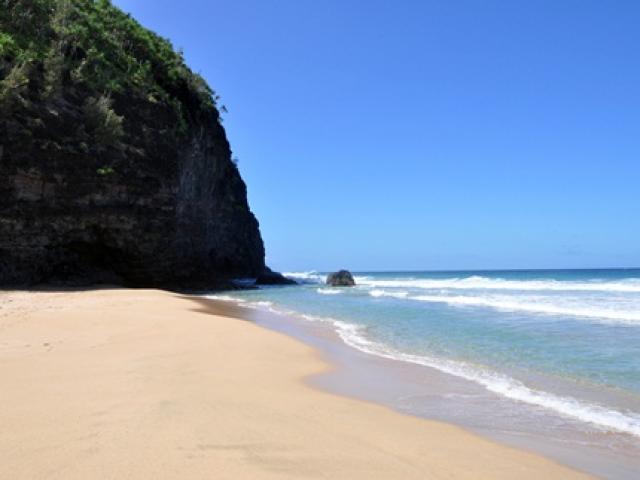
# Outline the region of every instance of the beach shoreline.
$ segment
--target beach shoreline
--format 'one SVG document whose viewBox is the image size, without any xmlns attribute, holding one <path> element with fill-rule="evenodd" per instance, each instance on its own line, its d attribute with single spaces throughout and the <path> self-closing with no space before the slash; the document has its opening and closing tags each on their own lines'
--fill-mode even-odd
<svg viewBox="0 0 640 480">
<path fill-rule="evenodd" d="M 284 334 L 317 349 L 332 368 L 324 372 L 308 376 L 304 381 L 309 386 L 343 396 L 386 406 L 397 412 L 419 418 L 452 424 L 499 443 L 538 454 L 564 465 L 604 478 L 635 479 L 638 466 L 638 446 L 634 438 L 620 433 L 602 432 L 596 437 L 573 427 L 551 432 L 547 423 L 553 420 L 553 412 L 544 412 L 537 425 L 531 424 L 524 409 L 532 409 L 528 404 L 521 404 L 487 391 L 483 386 L 427 366 L 369 353 L 349 344 L 335 329 L 331 322 L 310 320 L 308 316 L 281 312 L 261 303 L 237 302 L 250 309 L 251 319 L 260 325 Z M 495 409 L 504 409 L 505 420 L 496 422 Z M 606 445 L 611 442 L 617 445 L 612 449 Z"/>
<path fill-rule="evenodd" d="M 403 415 L 383 406 L 334 394 L 308 386 L 312 378 L 333 368 L 317 349 L 250 321 L 253 314 L 247 309 L 206 299 L 156 290 L 99 289 L 81 292 L 0 292 L 0 420 L 4 428 L 0 431 L 0 478 L 212 478 L 393 478 L 585 478 L 589 476 L 538 455 L 499 444 L 449 424 Z"/>
</svg>

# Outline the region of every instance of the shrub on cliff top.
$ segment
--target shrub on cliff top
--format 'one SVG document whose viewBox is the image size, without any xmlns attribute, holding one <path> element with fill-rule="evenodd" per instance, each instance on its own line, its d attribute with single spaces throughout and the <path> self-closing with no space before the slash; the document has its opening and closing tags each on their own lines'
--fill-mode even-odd
<svg viewBox="0 0 640 480">
<path fill-rule="evenodd" d="M 169 41 L 144 28 L 129 15 L 114 7 L 109 0 L 0 0 L 0 94 L 5 96 L 4 102 L 13 105 L 22 97 L 14 91 L 16 87 L 24 88 L 25 72 L 38 72 L 38 77 L 34 74 L 25 76 L 32 92 L 43 97 L 55 94 L 61 86 L 76 85 L 94 93 L 97 98 L 119 93 L 134 94 L 157 103 L 164 103 L 176 113 L 178 123 L 189 121 L 185 112 L 210 111 L 215 105 L 215 96 L 204 80 L 187 67 L 181 53 L 174 51 Z"/>
</svg>

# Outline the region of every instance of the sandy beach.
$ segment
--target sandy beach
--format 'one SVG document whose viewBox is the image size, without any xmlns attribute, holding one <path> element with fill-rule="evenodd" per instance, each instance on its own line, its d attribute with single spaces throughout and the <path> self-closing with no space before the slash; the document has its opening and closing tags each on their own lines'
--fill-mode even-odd
<svg viewBox="0 0 640 480">
<path fill-rule="evenodd" d="M 156 290 L 107 289 L 78 292 L 0 292 L 0 478 L 13 479 L 194 479 L 269 479 L 273 478 L 382 479 L 567 479 L 588 477 L 536 455 L 491 442 L 452 425 L 405 416 L 384 407 L 326 393 L 307 386 L 303 379 L 331 368 L 312 347 L 242 319 L 246 312 L 241 308 L 194 297 Z"/>
</svg>

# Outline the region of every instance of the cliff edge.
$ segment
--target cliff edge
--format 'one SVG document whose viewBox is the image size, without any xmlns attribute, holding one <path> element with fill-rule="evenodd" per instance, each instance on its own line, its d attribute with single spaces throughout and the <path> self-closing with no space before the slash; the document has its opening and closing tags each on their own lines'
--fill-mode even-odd
<svg viewBox="0 0 640 480">
<path fill-rule="evenodd" d="M 212 287 L 238 276 L 257 277 L 264 269 L 264 249 L 257 221 L 248 206 L 244 183 L 233 161 L 214 93 L 199 75 L 192 72 L 167 41 L 146 29 L 106 0 L 33 0 L 29 2 L 7 0 L 0 11 L 0 285 L 29 284 L 60 281 L 78 283 L 111 282 L 140 286 Z"/>
</svg>

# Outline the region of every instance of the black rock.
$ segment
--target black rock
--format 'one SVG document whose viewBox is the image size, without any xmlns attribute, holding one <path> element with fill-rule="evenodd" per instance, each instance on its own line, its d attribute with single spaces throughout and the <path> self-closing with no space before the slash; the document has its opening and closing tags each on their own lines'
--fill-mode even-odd
<svg viewBox="0 0 640 480">
<path fill-rule="evenodd" d="M 293 285 L 298 283 L 284 276 L 280 273 L 273 271 L 266 266 L 264 270 L 256 279 L 255 285 Z"/>
<path fill-rule="evenodd" d="M 340 271 L 329 274 L 326 280 L 326 283 L 332 286 L 355 286 L 355 281 L 352 275 L 349 271 L 345 270 L 340 270 Z"/>
<path fill-rule="evenodd" d="M 154 79 L 164 96 L 156 98 L 127 84 L 106 96 L 89 82 L 73 81 L 71 74 L 62 75 L 56 93 L 46 94 L 43 86 L 45 66 L 40 59 L 23 72 L 29 85 L 15 94 L 23 97 L 10 104 L 0 103 L 0 286 L 61 282 L 85 284 L 111 282 L 135 286 L 209 287 L 226 283 L 227 279 L 264 275 L 264 249 L 259 226 L 247 203 L 246 187 L 235 163 L 214 101 L 201 99 L 206 86 L 191 87 L 185 80 L 168 86 L 163 76 Z M 98 114 L 121 123 L 111 138 L 87 120 Z M 17 60 L 9 62 L 0 57 L 0 80 L 21 66 Z M 82 55 L 83 49 L 70 44 L 62 54 L 65 65 L 76 60 L 72 55 Z M 155 58 L 144 57 L 151 54 L 141 49 L 138 60 L 156 67 Z M 83 2 L 93 9 L 99 3 Z M 100 75 L 113 75 L 112 70 L 106 70 Z M 17 2 L 27 8 L 30 2 Z M 52 35 L 52 46 L 59 40 Z"/>
<path fill-rule="evenodd" d="M 130 141 L 140 153 L 122 156 L 105 152 L 100 163 L 82 153 L 42 149 L 39 142 L 19 142 L 5 136 L 1 140 L 3 153 L 0 165 L 0 284 L 31 284 L 78 278 L 83 283 L 100 282 L 103 277 L 119 276 L 125 284 L 139 286 L 179 285 L 183 287 L 218 283 L 224 278 L 258 275 L 264 269 L 264 248 L 257 221 L 247 203 L 245 184 L 233 162 L 225 133 L 214 110 L 188 128 L 185 141 L 167 145 L 162 138 L 164 129 L 170 126 L 150 105 L 114 95 L 131 134 Z M 67 107 L 57 118 L 45 123 L 48 129 L 42 132 L 42 143 L 49 134 L 52 141 L 61 129 L 72 130 L 82 123 L 81 109 L 82 99 L 70 93 L 65 99 Z M 114 172 L 104 176 L 97 172 L 102 163 L 114 164 Z"/>
</svg>

